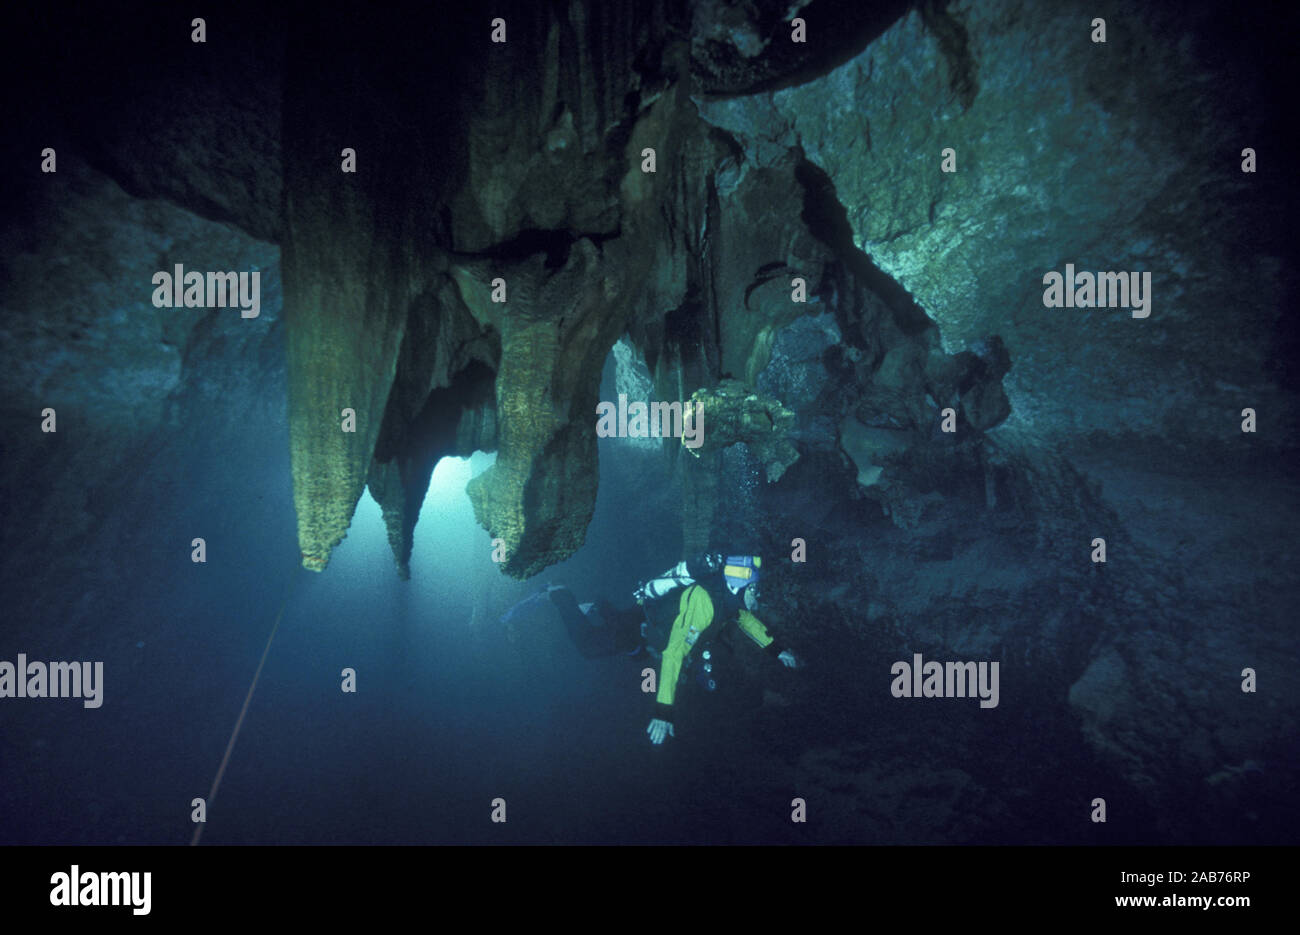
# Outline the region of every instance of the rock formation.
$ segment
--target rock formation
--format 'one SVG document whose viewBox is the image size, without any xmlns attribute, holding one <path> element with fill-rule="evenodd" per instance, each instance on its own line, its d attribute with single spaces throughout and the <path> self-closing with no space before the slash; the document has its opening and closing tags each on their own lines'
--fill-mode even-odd
<svg viewBox="0 0 1300 935">
<path fill-rule="evenodd" d="M 649 396 L 703 405 L 706 443 L 696 452 L 673 440 L 641 460 L 656 504 L 672 501 L 683 552 L 745 541 L 781 562 L 803 538 L 811 556 L 765 584 L 772 611 L 841 689 L 897 651 L 1001 660 L 1022 686 L 991 741 L 1014 743 L 1048 718 L 1096 760 L 1097 774 L 1136 791 L 1150 840 L 1191 835 L 1168 802 L 1204 804 L 1206 841 L 1273 834 L 1243 784 L 1260 784 L 1264 802 L 1295 779 L 1296 655 L 1288 618 L 1300 586 L 1288 549 L 1297 498 L 1288 474 L 1299 410 L 1285 313 L 1295 285 L 1283 220 L 1294 199 L 1268 76 L 1216 7 L 1006 0 L 834 5 L 827 0 L 507 2 L 499 5 L 510 40 L 492 44 L 488 14 L 467 3 L 419 12 L 323 8 L 304 19 L 234 5 L 198 61 L 156 17 L 111 50 L 95 40 L 116 27 L 115 13 L 79 10 L 75 24 L 22 12 L 10 31 L 105 78 L 92 86 L 36 69 L 14 85 L 5 212 L 2 276 L 5 584 L 16 605 L 89 633 L 88 609 L 127 603 L 126 580 L 164 604 L 171 570 L 124 504 L 149 506 L 179 542 L 191 517 L 260 509 L 250 491 L 291 484 L 300 564 L 324 571 L 366 488 L 381 506 L 399 575 L 421 576 L 412 536 L 438 459 L 495 450 L 497 462 L 468 488 L 479 523 L 504 545 L 503 574 L 523 580 L 578 553 L 597 505 L 601 373 L 614 348 Z M 894 769 L 909 754 L 886 735 L 843 743 L 845 698 L 805 682 L 761 714 L 772 722 L 820 712 L 805 748 L 779 751 L 792 775 L 826 789 L 875 788 L 887 772 L 891 799 L 933 798 L 915 834 L 844 800 L 842 816 L 895 840 L 1032 839 L 1018 809 L 1044 809 L 1057 772 L 1017 780 L 1018 753 L 979 768 Z M 158 309 L 149 304 L 149 274 L 197 259 L 263 273 L 262 316 L 249 322 L 224 309 Z M 1153 310 L 1044 307 L 1042 276 L 1065 267 L 1153 273 Z M 1259 659 L 1276 660 L 1271 708 L 1242 705 L 1236 674 Z M 979 747 L 941 718 L 924 726 L 936 750 Z M 1242 12 L 1263 62 L 1281 51 L 1255 11 Z M 59 150 L 57 174 L 34 173 L 44 146 Z M 1244 145 L 1263 153 L 1259 175 L 1240 171 Z M 963 795 L 998 818 L 963 822 Z M 37 430 L 44 407 L 58 410 L 59 434 Z M 1105 45 L 1088 39 L 1093 16 L 1110 23 Z M 1089 562 L 1093 538 L 1106 538 L 1112 559 Z M 817 41 L 790 41 L 795 14 Z M 1240 431 L 1247 406 L 1266 430 Z"/>
</svg>

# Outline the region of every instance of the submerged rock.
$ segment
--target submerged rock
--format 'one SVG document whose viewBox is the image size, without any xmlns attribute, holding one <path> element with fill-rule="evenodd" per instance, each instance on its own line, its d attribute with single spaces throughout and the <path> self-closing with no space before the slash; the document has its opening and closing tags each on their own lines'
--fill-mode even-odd
<svg viewBox="0 0 1300 935">
<path fill-rule="evenodd" d="M 786 437 L 795 424 L 795 415 L 778 400 L 755 392 L 734 380 L 723 380 L 716 388 L 696 390 L 691 396 L 692 406 L 703 426 L 704 450 L 712 453 L 743 441 L 765 467 L 767 480 L 774 483 L 799 456 L 798 452 Z"/>
</svg>

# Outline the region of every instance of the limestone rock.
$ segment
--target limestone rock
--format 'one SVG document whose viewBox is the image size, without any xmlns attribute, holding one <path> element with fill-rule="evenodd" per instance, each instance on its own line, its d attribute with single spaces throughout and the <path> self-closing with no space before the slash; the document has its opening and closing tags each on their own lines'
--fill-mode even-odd
<svg viewBox="0 0 1300 935">
<path fill-rule="evenodd" d="M 796 421 L 795 414 L 775 399 L 755 392 L 735 380 L 724 380 L 716 388 L 696 390 L 691 396 L 692 407 L 697 414 L 695 426 L 702 426 L 703 450 L 717 451 L 740 442 L 745 443 L 765 466 L 768 482 L 775 482 L 800 455 L 787 438 Z"/>
<path fill-rule="evenodd" d="M 859 55 L 814 81 L 762 95 L 701 102 L 703 118 L 731 133 L 758 167 L 770 164 L 795 143 L 834 183 L 857 245 L 912 294 L 940 326 L 946 347 L 956 351 L 998 332 L 1016 363 L 1007 388 L 1012 415 L 1067 444 L 1088 434 L 1149 434 L 1169 425 L 1208 444 L 1223 435 L 1219 414 L 1193 401 L 1220 395 L 1214 381 L 1231 386 L 1232 399 L 1267 399 L 1287 426 L 1300 422 L 1294 399 L 1283 399 L 1253 350 L 1278 329 L 1280 241 L 1202 236 L 1206 229 L 1241 231 L 1277 210 L 1263 202 L 1221 140 L 1256 138 L 1272 111 L 1245 104 L 1253 98 L 1211 72 L 1215 52 L 1197 53 L 1211 32 L 1206 4 L 1180 11 L 1155 5 L 1134 17 L 1104 45 L 1093 45 L 1079 26 L 1104 12 L 1077 0 L 1047 5 L 1016 0 L 990 3 L 969 0 L 910 11 Z M 1152 317 L 1135 321 L 1127 309 L 1044 309 L 1042 275 L 1069 262 L 1084 271 L 1153 271 Z M 1006 409 L 991 391 L 966 407 L 978 422 Z M 955 150 L 956 172 L 941 172 L 942 151 Z M 1232 318 L 1200 311 L 1232 307 Z M 1256 285 L 1245 295 L 1235 285 L 1244 280 Z"/>
<path fill-rule="evenodd" d="M 866 426 L 850 415 L 841 423 L 840 430 L 841 443 L 858 469 L 858 484 L 868 488 L 878 482 L 888 460 L 907 449 L 911 440 L 908 432 Z"/>
</svg>

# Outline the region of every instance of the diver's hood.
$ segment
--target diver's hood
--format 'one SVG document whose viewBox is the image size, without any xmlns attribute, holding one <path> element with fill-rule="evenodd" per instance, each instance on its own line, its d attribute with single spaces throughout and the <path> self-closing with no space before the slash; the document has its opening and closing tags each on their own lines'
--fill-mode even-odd
<svg viewBox="0 0 1300 935">
<path fill-rule="evenodd" d="M 744 588 L 756 582 L 759 578 L 762 562 L 761 557 L 749 555 L 727 556 L 723 568 L 723 573 L 728 586 L 734 591 Z"/>
</svg>

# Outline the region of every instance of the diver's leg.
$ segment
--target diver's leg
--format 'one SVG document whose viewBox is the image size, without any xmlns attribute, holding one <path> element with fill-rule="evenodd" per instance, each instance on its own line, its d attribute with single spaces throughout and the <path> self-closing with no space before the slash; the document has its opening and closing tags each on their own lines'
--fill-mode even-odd
<svg viewBox="0 0 1300 935">
<path fill-rule="evenodd" d="M 615 641 L 611 639 L 611 629 L 607 626 L 593 626 L 592 621 L 582 611 L 573 593 L 568 588 L 557 588 L 550 591 L 549 595 L 564 625 L 569 637 L 582 656 L 589 658 L 598 658 L 612 655 L 617 652 Z"/>
<path fill-rule="evenodd" d="M 641 632 L 641 625 L 646 619 L 644 612 L 639 606 L 623 609 L 617 609 L 607 602 L 602 602 L 598 608 L 605 622 L 605 628 L 609 631 L 613 652 L 621 654 L 630 655 L 644 645 Z"/>
<path fill-rule="evenodd" d="M 548 591 L 548 596 L 555 607 L 571 639 L 578 643 L 582 635 L 582 631 L 589 628 L 585 616 L 582 612 L 572 591 L 566 588 L 558 587 Z"/>
</svg>

